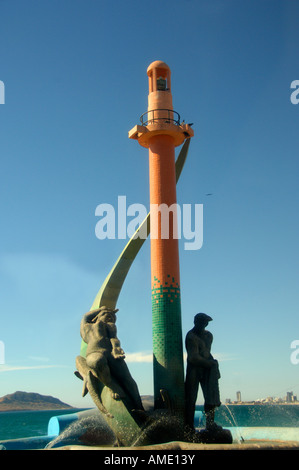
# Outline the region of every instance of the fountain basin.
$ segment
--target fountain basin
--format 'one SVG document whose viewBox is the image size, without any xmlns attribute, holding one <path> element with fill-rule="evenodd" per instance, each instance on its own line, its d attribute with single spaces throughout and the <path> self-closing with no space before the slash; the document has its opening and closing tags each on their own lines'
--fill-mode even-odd
<svg viewBox="0 0 299 470">
<path fill-rule="evenodd" d="M 294 449 L 299 450 L 299 427 L 269 427 L 265 426 L 249 427 L 224 427 L 231 432 L 233 439 L 232 444 L 196 444 L 178 441 L 147 446 L 119 447 L 114 447 L 112 437 L 104 422 L 96 422 L 102 426 L 101 431 L 102 440 L 97 444 L 82 443 L 78 431 L 82 428 L 85 433 L 88 419 L 93 420 L 93 418 L 101 419 L 97 409 L 70 414 L 55 416 L 50 419 L 48 426 L 48 436 L 31 437 L 27 438 L 2 441 L 0 443 L 6 450 L 18 450 L 45 449 L 52 441 L 56 440 L 59 444 L 51 448 L 55 450 L 112 450 L 116 451 L 129 450 L 210 450 L 241 450 Z M 195 418 L 195 425 L 198 429 L 202 420 L 201 412 L 197 412 Z M 77 429 L 73 433 L 72 429 Z"/>
</svg>

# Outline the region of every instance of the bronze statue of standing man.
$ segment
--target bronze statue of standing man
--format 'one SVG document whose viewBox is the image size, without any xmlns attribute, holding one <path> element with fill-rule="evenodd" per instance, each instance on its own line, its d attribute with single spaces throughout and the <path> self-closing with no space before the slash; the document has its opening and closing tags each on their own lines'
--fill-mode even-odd
<svg viewBox="0 0 299 470">
<path fill-rule="evenodd" d="M 199 385 L 200 383 L 204 398 L 204 409 L 206 417 L 206 429 L 211 430 L 218 427 L 214 422 L 215 408 L 221 406 L 218 382 L 220 375 L 218 361 L 214 359 L 211 353 L 211 347 L 213 339 L 213 335 L 208 331 L 204 329 L 213 318 L 203 313 L 197 313 L 194 318 L 194 328 L 187 333 L 185 342 L 187 353 L 187 365 L 185 387 L 186 413 L 186 423 L 190 428 L 194 429 L 194 415 Z"/>
</svg>

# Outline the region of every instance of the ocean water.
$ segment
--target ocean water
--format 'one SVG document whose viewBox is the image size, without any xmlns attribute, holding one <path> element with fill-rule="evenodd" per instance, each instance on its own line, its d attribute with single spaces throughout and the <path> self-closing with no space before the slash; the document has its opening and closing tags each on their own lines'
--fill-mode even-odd
<svg viewBox="0 0 299 470">
<path fill-rule="evenodd" d="M 43 436 L 47 436 L 48 432 L 48 424 L 51 417 L 66 414 L 75 413 L 83 410 L 75 409 L 69 409 L 65 410 L 27 411 L 14 411 L 0 412 L 0 441 L 5 440 L 22 438 Z"/>
<path fill-rule="evenodd" d="M 222 405 L 216 410 L 215 417 L 215 421 L 220 425 L 224 427 L 299 427 L 299 404 L 243 404 L 241 405 Z M 203 407 L 199 406 L 196 408 L 203 412 Z"/>
<path fill-rule="evenodd" d="M 215 419 L 218 424 L 224 427 L 299 427 L 299 405 L 246 405 L 222 405 L 216 410 Z M 0 440 L 16 439 L 30 437 L 47 436 L 48 424 L 51 417 L 66 414 L 82 411 L 82 409 L 73 409 L 71 410 L 33 411 L 28 411 L 0 412 Z M 197 410 L 203 411 L 203 406 L 197 406 Z"/>
</svg>

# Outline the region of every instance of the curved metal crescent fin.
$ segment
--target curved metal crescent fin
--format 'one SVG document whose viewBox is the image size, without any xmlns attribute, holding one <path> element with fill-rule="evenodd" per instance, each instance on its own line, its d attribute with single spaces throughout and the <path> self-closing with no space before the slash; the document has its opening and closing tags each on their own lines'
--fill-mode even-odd
<svg viewBox="0 0 299 470">
<path fill-rule="evenodd" d="M 92 310 L 104 306 L 115 309 L 116 305 L 123 283 L 132 264 L 140 249 L 150 233 L 150 212 L 131 238 L 125 247 L 102 285 L 95 298 L 90 310 Z M 176 182 L 178 182 L 187 157 L 191 138 L 185 140 L 175 164 L 176 174 Z M 83 341 L 82 341 L 80 354 L 85 358 L 87 344 Z"/>
<path fill-rule="evenodd" d="M 191 138 L 187 138 L 180 152 L 175 164 L 176 177 L 176 181 L 177 183 L 179 179 L 186 160 L 187 158 Z"/>
</svg>

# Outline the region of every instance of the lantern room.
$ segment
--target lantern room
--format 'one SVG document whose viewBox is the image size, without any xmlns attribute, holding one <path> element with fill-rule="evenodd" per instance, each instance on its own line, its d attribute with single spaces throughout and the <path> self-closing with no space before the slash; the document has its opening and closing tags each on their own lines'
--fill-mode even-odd
<svg viewBox="0 0 299 470">
<path fill-rule="evenodd" d="M 169 66 L 165 62 L 161 61 L 155 61 L 147 68 L 147 73 L 149 80 L 148 110 L 149 113 L 154 110 L 167 110 L 168 112 L 173 110 L 171 87 L 171 72 Z M 148 116 L 150 121 L 151 115 Z M 164 111 L 165 117 L 167 117 L 167 113 L 166 115 Z"/>
<path fill-rule="evenodd" d="M 166 91 L 171 93 L 171 72 L 169 66 L 164 62 L 160 61 L 156 61 L 149 65 L 147 70 L 147 74 L 149 78 L 149 93 L 160 91 Z"/>
</svg>

